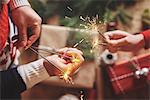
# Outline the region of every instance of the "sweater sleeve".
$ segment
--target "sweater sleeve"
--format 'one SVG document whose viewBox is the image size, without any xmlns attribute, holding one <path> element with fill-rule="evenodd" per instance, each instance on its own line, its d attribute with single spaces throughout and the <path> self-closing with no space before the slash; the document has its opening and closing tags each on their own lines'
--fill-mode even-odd
<svg viewBox="0 0 150 100">
<path fill-rule="evenodd" d="M 0 83 L 1 95 L 0 94 L 1 98 L 6 98 L 4 99 L 9 98 L 15 98 L 19 96 L 20 94 L 21 93 L 26 90 L 26 86 L 23 80 L 19 74 L 17 70 L 17 68 L 12 68 L 14 69 L 10 69 L 5 71 L 0 71 L 0 79 L 1 79 Z"/>
<path fill-rule="evenodd" d="M 27 87 L 27 88 L 31 88 L 32 87 L 38 83 L 48 78 L 49 78 L 49 74 L 48 73 L 43 65 L 43 59 L 41 59 L 36 61 L 23 65 L 22 65 L 17 68 L 18 72 L 22 78 L 25 83 Z"/>
<path fill-rule="evenodd" d="M 29 2 L 27 1 L 29 0 L 10 0 L 10 2 L 9 2 L 11 10 L 12 10 L 19 7 L 24 6 L 30 6 Z"/>
<path fill-rule="evenodd" d="M 147 30 L 143 32 L 140 33 L 143 34 L 145 43 L 145 49 L 146 49 L 150 48 L 150 29 Z"/>
</svg>

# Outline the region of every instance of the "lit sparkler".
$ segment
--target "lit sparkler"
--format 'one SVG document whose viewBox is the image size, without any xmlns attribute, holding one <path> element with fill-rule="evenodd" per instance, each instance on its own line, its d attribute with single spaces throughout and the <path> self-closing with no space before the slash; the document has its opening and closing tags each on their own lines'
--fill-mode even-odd
<svg viewBox="0 0 150 100">
<path fill-rule="evenodd" d="M 94 38 L 92 41 L 92 50 L 89 52 L 93 53 L 93 50 L 96 46 L 97 48 L 99 44 L 100 45 L 107 46 L 108 44 L 106 40 L 106 39 L 102 33 L 101 31 L 100 33 L 100 29 L 104 27 L 103 26 L 106 24 L 104 23 L 102 23 L 101 20 L 100 22 L 97 14 L 96 17 L 90 18 L 91 17 L 82 18 L 84 17 L 80 16 L 80 19 L 85 22 L 85 24 L 79 24 L 82 26 L 87 30 L 91 30 L 96 33 L 97 32 L 102 39 L 103 39 L 104 43 L 100 43 L 100 42 L 99 38 Z"/>
<path fill-rule="evenodd" d="M 67 16 L 65 16 L 65 19 L 69 19 L 70 21 L 71 18 Z"/>
<path fill-rule="evenodd" d="M 73 11 L 71 7 L 67 6 L 67 8 L 71 11 Z"/>
<path fill-rule="evenodd" d="M 83 92 L 84 91 L 80 91 L 80 100 L 84 100 L 83 97 L 84 97 Z"/>
<path fill-rule="evenodd" d="M 64 70 L 56 66 L 53 67 L 56 67 L 60 72 L 59 77 L 61 78 L 59 79 L 63 79 L 66 83 L 69 83 L 74 84 L 72 79 L 70 75 L 76 71 L 76 70 L 80 67 L 76 65 L 80 63 L 80 59 L 78 58 L 77 54 L 73 53 L 67 53 L 67 51 L 64 53 L 63 54 L 58 51 L 54 49 L 52 49 L 48 50 L 44 48 L 45 49 L 31 46 L 30 49 L 31 50 L 35 53 L 37 54 L 49 63 L 52 63 L 50 61 L 36 51 L 37 50 L 41 50 L 50 54 L 55 54 L 59 55 L 62 59 L 65 59 L 68 65 L 67 69 Z M 72 64 L 69 64 L 70 63 Z"/>
<path fill-rule="evenodd" d="M 76 47 L 84 41 L 86 39 L 82 39 L 72 47 L 76 48 L 74 47 Z"/>
</svg>

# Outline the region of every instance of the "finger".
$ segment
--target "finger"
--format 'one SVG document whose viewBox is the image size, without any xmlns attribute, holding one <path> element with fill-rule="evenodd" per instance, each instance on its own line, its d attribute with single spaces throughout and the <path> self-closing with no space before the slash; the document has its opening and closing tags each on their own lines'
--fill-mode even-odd
<svg viewBox="0 0 150 100">
<path fill-rule="evenodd" d="M 61 71 L 56 68 L 53 64 L 48 62 L 49 61 L 44 61 L 43 64 L 49 75 L 52 76 L 57 75 L 61 73 Z"/>
<path fill-rule="evenodd" d="M 52 57 L 46 59 L 50 59 L 48 60 L 55 66 L 59 68 L 61 68 L 61 69 L 66 67 L 66 63 L 65 65 L 66 61 L 65 60 L 58 57 L 58 55 L 53 55 L 55 56 L 50 56 Z"/>
<path fill-rule="evenodd" d="M 116 31 L 111 31 L 107 33 L 111 36 L 114 35 L 122 35 L 126 36 L 130 34 L 129 33 L 124 31 L 118 30 L 114 30 Z"/>
<path fill-rule="evenodd" d="M 69 47 L 64 47 L 66 48 L 62 48 L 57 51 L 60 53 L 62 53 L 67 52 L 68 48 Z"/>
<path fill-rule="evenodd" d="M 123 38 L 116 40 L 109 40 L 108 42 L 110 45 L 111 46 L 117 47 L 124 46 L 128 44 L 126 36 L 125 38 Z"/>
<path fill-rule="evenodd" d="M 34 23 L 34 24 L 31 28 L 32 32 L 32 36 L 30 36 L 27 42 L 26 50 L 28 48 L 39 38 L 41 30 L 41 25 L 38 23 Z"/>
<path fill-rule="evenodd" d="M 82 55 L 84 53 L 80 50 L 75 48 L 68 48 L 69 51 L 73 51 Z"/>
<path fill-rule="evenodd" d="M 58 52 L 62 53 L 66 52 L 67 53 L 69 51 L 73 51 L 82 55 L 83 53 L 83 52 L 75 48 L 71 48 L 65 47 L 66 48 L 59 49 Z"/>
<path fill-rule="evenodd" d="M 79 54 L 78 55 L 79 60 L 80 58 L 80 62 L 81 64 L 84 60 L 83 56 Z"/>
<path fill-rule="evenodd" d="M 47 57 L 47 59 L 55 62 L 56 60 L 62 62 L 60 63 L 65 63 L 67 62 L 63 59 L 62 59 L 57 55 L 54 55 Z"/>
<path fill-rule="evenodd" d="M 19 42 L 18 40 L 17 45 L 18 49 L 20 49 L 25 48 L 25 47 L 27 43 L 27 29 L 24 25 L 24 27 L 18 27 L 19 37 Z"/>
<path fill-rule="evenodd" d="M 110 39 L 110 40 L 113 39 L 119 39 L 127 36 L 128 35 L 130 34 L 128 33 L 123 31 L 117 30 L 116 31 L 112 31 L 104 33 L 104 35 L 107 40 Z"/>
<path fill-rule="evenodd" d="M 83 56 L 79 53 L 77 51 L 77 53 L 73 51 L 68 51 L 68 54 L 73 54 L 71 53 L 75 54 L 71 56 L 75 56 L 73 57 L 76 58 L 80 60 L 79 64 L 80 62 L 81 64 L 84 60 Z"/>
</svg>

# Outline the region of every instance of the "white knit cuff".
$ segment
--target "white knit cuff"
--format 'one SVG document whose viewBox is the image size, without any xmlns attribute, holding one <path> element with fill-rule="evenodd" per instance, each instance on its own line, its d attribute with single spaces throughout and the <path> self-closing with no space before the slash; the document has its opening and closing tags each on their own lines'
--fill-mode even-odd
<svg viewBox="0 0 150 100">
<path fill-rule="evenodd" d="M 22 6 L 30 6 L 29 2 L 27 1 L 29 0 L 10 0 L 10 7 L 12 11 L 14 9 Z"/>
<path fill-rule="evenodd" d="M 17 68 L 18 72 L 24 81 L 27 87 L 27 88 L 31 88 L 32 87 L 36 84 L 48 78 L 49 76 L 44 66 L 43 65 L 43 59 L 39 59 L 41 60 L 38 60 L 34 62 L 28 64 L 22 65 Z"/>
</svg>

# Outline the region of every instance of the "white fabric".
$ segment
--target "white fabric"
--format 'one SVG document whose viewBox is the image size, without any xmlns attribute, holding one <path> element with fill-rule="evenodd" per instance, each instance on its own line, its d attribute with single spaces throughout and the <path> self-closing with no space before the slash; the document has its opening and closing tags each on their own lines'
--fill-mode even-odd
<svg viewBox="0 0 150 100">
<path fill-rule="evenodd" d="M 46 70 L 43 65 L 43 59 L 42 59 L 35 61 L 28 64 L 22 65 L 17 68 L 18 72 L 21 76 L 25 83 L 27 87 L 27 88 L 31 88 L 32 87 L 36 84 L 48 78 L 49 76 Z"/>
</svg>

